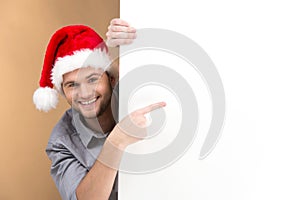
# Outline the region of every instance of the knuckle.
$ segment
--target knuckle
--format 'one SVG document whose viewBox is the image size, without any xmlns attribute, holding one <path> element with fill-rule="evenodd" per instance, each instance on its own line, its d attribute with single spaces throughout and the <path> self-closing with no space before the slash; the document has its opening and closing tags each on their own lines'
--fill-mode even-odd
<svg viewBox="0 0 300 200">
<path fill-rule="evenodd" d="M 111 20 L 110 24 L 114 24 L 116 20 L 116 18 L 115 18 Z"/>
<path fill-rule="evenodd" d="M 131 112 L 131 116 L 130 114 L 131 118 L 133 118 L 133 119 L 138 117 L 138 115 L 137 111 L 132 113 Z"/>
<path fill-rule="evenodd" d="M 112 22 L 113 24 L 117 24 L 120 23 L 120 19 L 119 18 L 115 18 Z"/>
<path fill-rule="evenodd" d="M 143 127 L 147 124 L 145 122 L 141 122 L 137 124 L 139 125 L 137 126 Z"/>
<path fill-rule="evenodd" d="M 132 43 L 132 40 L 131 39 L 127 39 L 126 38 L 125 43 L 128 44 Z"/>
<path fill-rule="evenodd" d="M 118 33 L 112 32 L 111 33 L 111 37 L 116 38 L 118 38 Z"/>
<path fill-rule="evenodd" d="M 114 29 L 112 30 L 116 31 L 120 31 L 120 27 L 116 26 L 112 28 Z"/>
</svg>

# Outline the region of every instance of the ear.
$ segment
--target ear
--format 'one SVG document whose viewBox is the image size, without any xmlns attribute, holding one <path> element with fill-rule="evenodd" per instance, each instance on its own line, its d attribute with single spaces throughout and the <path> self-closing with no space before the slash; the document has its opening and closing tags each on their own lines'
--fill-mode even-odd
<svg viewBox="0 0 300 200">
<path fill-rule="evenodd" d="M 116 84 L 116 82 L 117 82 L 115 77 L 110 75 L 109 74 L 109 78 L 112 88 L 114 88 Z"/>
<path fill-rule="evenodd" d="M 115 87 L 117 79 L 116 80 L 115 76 L 113 76 L 110 72 L 106 71 L 105 72 L 109 80 L 112 87 L 113 89 Z"/>
</svg>

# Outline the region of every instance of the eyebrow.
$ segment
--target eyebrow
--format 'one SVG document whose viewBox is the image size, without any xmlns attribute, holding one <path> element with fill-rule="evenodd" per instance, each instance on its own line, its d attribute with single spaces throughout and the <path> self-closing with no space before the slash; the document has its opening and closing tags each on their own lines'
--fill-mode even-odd
<svg viewBox="0 0 300 200">
<path fill-rule="evenodd" d="M 88 79 L 93 76 L 95 75 L 99 76 L 103 76 L 101 75 L 105 72 L 101 73 L 102 74 L 98 73 L 93 73 L 87 76 L 86 79 Z"/>
</svg>

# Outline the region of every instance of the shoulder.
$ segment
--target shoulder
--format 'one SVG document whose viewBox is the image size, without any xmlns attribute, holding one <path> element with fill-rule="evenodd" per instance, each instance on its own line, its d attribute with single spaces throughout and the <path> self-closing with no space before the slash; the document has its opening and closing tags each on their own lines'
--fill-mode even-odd
<svg viewBox="0 0 300 200">
<path fill-rule="evenodd" d="M 69 138 L 73 135 L 76 134 L 76 130 L 72 122 L 73 118 L 72 111 L 72 109 L 68 109 L 64 114 L 55 126 L 52 131 L 49 139 L 48 144 L 54 144 L 59 143 L 60 140 L 64 140 L 65 137 Z"/>
</svg>

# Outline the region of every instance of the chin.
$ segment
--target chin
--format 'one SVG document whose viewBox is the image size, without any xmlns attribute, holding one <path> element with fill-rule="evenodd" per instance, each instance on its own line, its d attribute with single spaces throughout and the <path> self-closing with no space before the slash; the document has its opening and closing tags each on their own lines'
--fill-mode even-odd
<svg viewBox="0 0 300 200">
<path fill-rule="evenodd" d="M 95 109 L 94 111 L 80 111 L 81 114 L 84 118 L 89 119 L 97 118 L 99 115 L 100 117 L 99 113 L 99 111 L 98 113 Z"/>
<path fill-rule="evenodd" d="M 96 106 L 92 108 L 84 109 L 83 107 L 79 106 L 75 109 L 83 116 L 83 117 L 87 119 L 91 119 L 100 117 L 104 112 L 105 114 L 105 112 L 109 106 L 109 103 L 110 101 L 107 102 L 94 105 Z"/>
</svg>

